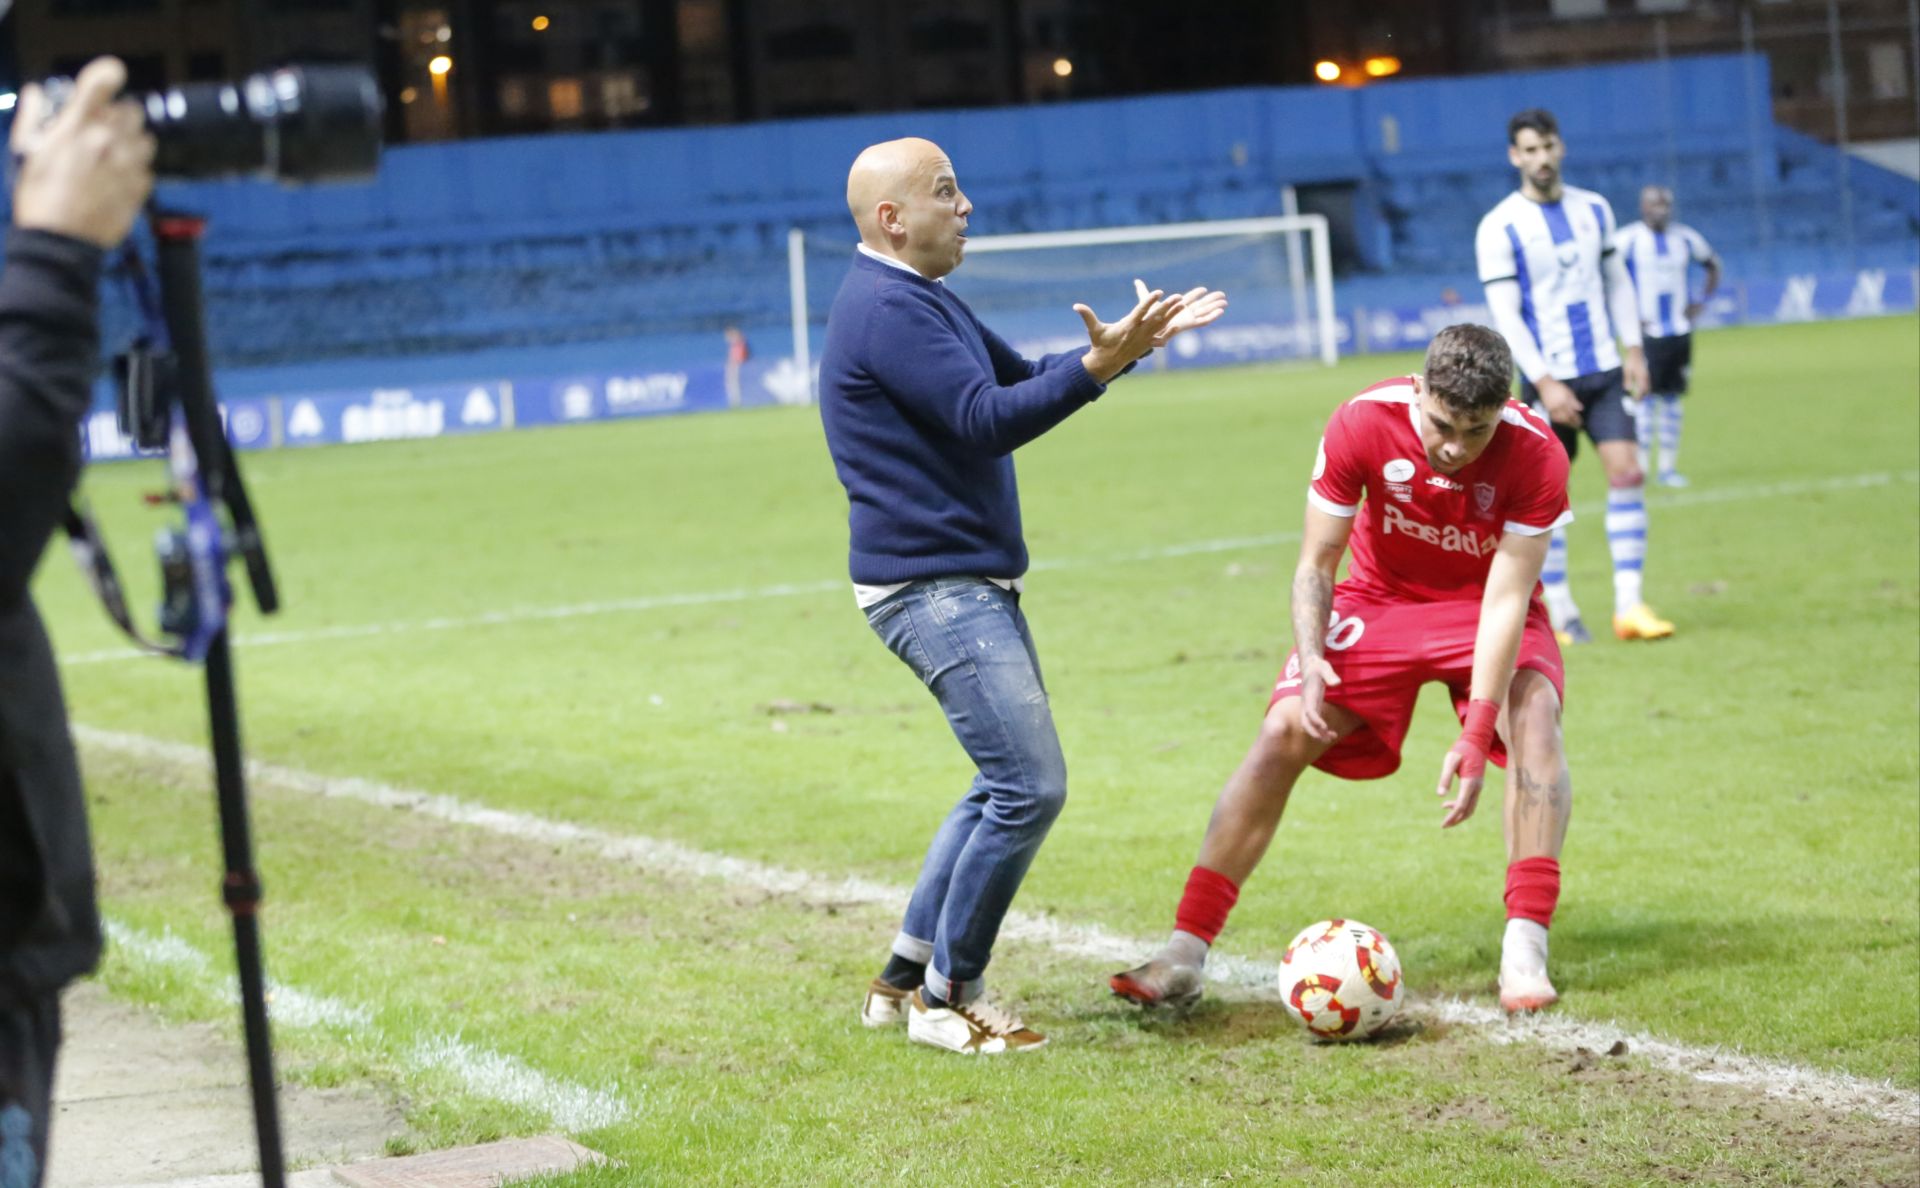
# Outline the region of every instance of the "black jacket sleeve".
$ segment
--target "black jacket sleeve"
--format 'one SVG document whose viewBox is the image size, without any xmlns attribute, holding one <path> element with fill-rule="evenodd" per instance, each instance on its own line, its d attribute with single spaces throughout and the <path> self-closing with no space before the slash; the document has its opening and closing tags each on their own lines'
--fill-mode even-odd
<svg viewBox="0 0 1920 1188">
<path fill-rule="evenodd" d="M 44 232 L 13 232 L 0 275 L 0 1009 L 12 1001 L 39 1001 L 94 965 L 101 945 L 84 800 L 52 649 L 28 593 L 29 579 L 65 505 L 81 465 L 78 434 L 98 353 L 96 296 L 103 252 L 82 242 Z"/>
<path fill-rule="evenodd" d="M 79 424 L 86 410 L 99 352 L 98 289 L 103 253 L 98 247 L 49 232 L 14 230 L 9 237 L 4 268 L 0 273 L 0 610 L 15 607 L 24 601 L 32 572 L 64 510 L 80 469 Z"/>
</svg>

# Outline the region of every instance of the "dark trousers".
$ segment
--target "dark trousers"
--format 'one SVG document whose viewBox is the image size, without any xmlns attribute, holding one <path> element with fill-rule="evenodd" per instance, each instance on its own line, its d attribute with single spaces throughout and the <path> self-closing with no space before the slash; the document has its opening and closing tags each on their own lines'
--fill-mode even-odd
<svg viewBox="0 0 1920 1188">
<path fill-rule="evenodd" d="M 20 1004 L 0 997 L 0 1188 L 38 1188 L 44 1175 L 51 1111 L 55 1059 L 60 1037 L 59 999 L 56 993 Z"/>
</svg>

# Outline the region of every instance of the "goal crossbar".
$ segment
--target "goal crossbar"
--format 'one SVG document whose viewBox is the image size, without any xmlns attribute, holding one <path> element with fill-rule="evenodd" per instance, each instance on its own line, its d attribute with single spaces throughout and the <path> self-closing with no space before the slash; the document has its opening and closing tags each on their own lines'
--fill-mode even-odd
<svg viewBox="0 0 1920 1188">
<path fill-rule="evenodd" d="M 1328 366 L 1337 362 L 1337 328 L 1335 319 L 1328 219 L 1323 214 L 1304 214 L 998 235 L 968 239 L 967 254 L 1274 234 L 1286 235 L 1289 252 L 1294 252 L 1297 235 L 1305 234 L 1311 259 L 1314 317 L 1317 322 L 1320 360 Z M 789 263 L 795 360 L 810 374 L 804 231 L 796 226 L 789 233 Z"/>
</svg>

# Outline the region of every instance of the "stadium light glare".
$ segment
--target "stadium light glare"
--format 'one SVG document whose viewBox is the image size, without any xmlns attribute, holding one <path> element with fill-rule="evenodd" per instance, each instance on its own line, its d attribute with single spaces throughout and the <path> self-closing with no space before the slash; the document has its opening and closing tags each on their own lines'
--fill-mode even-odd
<svg viewBox="0 0 1920 1188">
<path fill-rule="evenodd" d="M 531 28 L 537 32 L 545 31 L 550 25 L 550 19 L 545 15 L 536 15 L 531 22 Z"/>
<path fill-rule="evenodd" d="M 448 74 L 453 66 L 453 62 L 450 56 L 444 55 L 437 55 L 428 62 L 428 71 L 436 77 Z"/>
<path fill-rule="evenodd" d="M 10 111 L 16 106 L 17 100 L 17 94 L 13 92 L 0 93 L 0 111 Z"/>
<path fill-rule="evenodd" d="M 1057 76 L 1063 78 L 1069 77 L 1073 71 L 1073 64 L 1068 58 L 1060 57 L 1055 59 L 1052 65 L 1053 73 Z"/>
<path fill-rule="evenodd" d="M 1402 63 L 1396 56 L 1388 55 L 1369 57 L 1364 64 L 1365 73 L 1376 78 L 1389 76 L 1398 73 L 1401 69 Z"/>
<path fill-rule="evenodd" d="M 1321 81 L 1330 83 L 1338 81 L 1341 77 L 1342 71 L 1339 64 L 1330 60 L 1321 60 L 1315 64 L 1314 71 L 1316 77 Z"/>
</svg>

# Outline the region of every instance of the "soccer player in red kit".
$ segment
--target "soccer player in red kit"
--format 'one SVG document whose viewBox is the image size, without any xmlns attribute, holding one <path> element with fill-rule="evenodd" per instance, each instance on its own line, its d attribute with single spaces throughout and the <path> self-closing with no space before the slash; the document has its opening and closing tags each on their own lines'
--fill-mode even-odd
<svg viewBox="0 0 1920 1188">
<path fill-rule="evenodd" d="M 1327 426 L 1310 484 L 1301 555 L 1292 589 L 1293 651 L 1275 688 L 1257 739 L 1220 794 L 1177 911 L 1172 938 L 1149 962 L 1110 978 L 1113 993 L 1142 1005 L 1189 1006 L 1201 996 L 1206 954 L 1273 836 L 1295 781 L 1309 765 L 1346 779 L 1376 779 L 1395 773 L 1419 688 L 1428 681 L 1445 684 L 1464 728 L 1440 767 L 1445 829 L 1467 820 L 1475 810 L 1488 761 L 1505 766 L 1506 919 L 1499 999 L 1508 1012 L 1538 1010 L 1558 998 L 1547 974 L 1547 931 L 1559 894 L 1559 858 L 1572 797 L 1560 731 L 1564 671 L 1557 643 L 1537 588 L 1552 529 L 1570 520 L 1567 455 L 1544 418 L 1508 397 L 1514 365 L 1502 337 L 1487 327 L 1460 324 L 1439 332 L 1427 351 L 1424 374 L 1377 383 L 1338 408 Z M 1350 576 L 1336 586 L 1334 575 L 1351 542 Z"/>
</svg>

